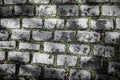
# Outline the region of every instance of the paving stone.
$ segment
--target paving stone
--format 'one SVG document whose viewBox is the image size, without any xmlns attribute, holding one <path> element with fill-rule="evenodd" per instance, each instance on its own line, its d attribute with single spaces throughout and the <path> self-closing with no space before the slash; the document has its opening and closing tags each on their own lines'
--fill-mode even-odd
<svg viewBox="0 0 120 80">
<path fill-rule="evenodd" d="M 7 40 L 9 36 L 9 32 L 6 30 L 0 30 L 0 41 L 2 41 Z"/>
<path fill-rule="evenodd" d="M 4 0 L 4 3 L 7 4 L 22 4 L 26 3 L 27 0 Z"/>
<path fill-rule="evenodd" d="M 64 44 L 58 43 L 48 42 L 44 42 L 44 51 L 47 52 L 65 52 L 66 46 Z"/>
<path fill-rule="evenodd" d="M 0 41 L 0 49 L 14 49 L 16 46 L 16 42 L 14 41 Z"/>
<path fill-rule="evenodd" d="M 11 37 L 12 39 L 21 40 L 29 40 L 30 38 L 30 31 L 26 30 L 18 29 L 12 29 L 12 33 Z"/>
<path fill-rule="evenodd" d="M 110 0 L 110 2 L 120 2 L 120 0 Z"/>
<path fill-rule="evenodd" d="M 24 62 L 28 63 L 26 62 L 29 62 L 30 58 L 30 53 L 28 52 L 20 52 L 14 51 L 10 51 L 8 54 L 8 60 L 15 61 Z"/>
<path fill-rule="evenodd" d="M 81 0 L 82 3 L 91 3 L 96 2 L 94 3 L 104 2 L 102 3 L 106 2 L 109 2 L 109 0 Z"/>
<path fill-rule="evenodd" d="M 29 65 L 21 65 L 20 68 L 19 75 L 22 75 L 27 76 L 25 75 L 29 76 L 32 76 L 37 77 L 41 75 L 41 67 L 33 65 L 27 64 Z"/>
<path fill-rule="evenodd" d="M 19 49 L 30 50 L 39 50 L 40 45 L 38 44 L 28 43 L 24 42 L 20 42 L 19 45 Z"/>
<path fill-rule="evenodd" d="M 96 74 L 95 79 L 96 80 L 108 80 L 108 76 L 104 74 Z"/>
<path fill-rule="evenodd" d="M 94 55 L 95 55 L 103 57 L 114 57 L 115 55 L 115 51 L 114 47 L 105 46 L 99 45 L 94 45 L 94 47 L 93 51 Z"/>
<path fill-rule="evenodd" d="M 114 28 L 113 21 L 112 19 L 101 19 L 93 20 L 92 18 L 91 23 L 91 28 L 97 30 L 110 30 Z"/>
<path fill-rule="evenodd" d="M 65 31 L 61 30 L 63 31 L 56 30 L 54 33 L 54 40 L 57 41 L 70 42 L 76 41 L 75 35 L 76 37 L 76 32 L 74 31 Z"/>
<path fill-rule="evenodd" d="M 0 51 L 0 61 L 5 60 L 5 52 L 4 51 Z"/>
<path fill-rule="evenodd" d="M 63 29 L 64 27 L 64 19 L 57 19 L 53 18 L 51 19 L 45 19 L 44 26 L 45 28 L 50 29 Z"/>
<path fill-rule="evenodd" d="M 75 56 L 65 55 L 60 54 L 62 55 L 57 55 L 57 65 L 68 66 L 76 66 L 78 57 Z"/>
<path fill-rule="evenodd" d="M 46 78 L 54 78 L 62 80 L 66 79 L 64 78 L 65 76 L 65 70 L 64 69 L 56 68 L 47 68 L 46 66 L 45 71 L 44 75 L 45 77 Z"/>
<path fill-rule="evenodd" d="M 99 42 L 100 41 L 100 37 L 101 37 L 100 33 L 94 32 L 82 31 L 78 31 L 77 36 L 77 40 L 81 42 Z"/>
<path fill-rule="evenodd" d="M 35 53 L 34 52 L 33 57 L 32 63 L 38 63 L 49 64 L 53 64 L 54 56 L 50 54 L 39 53 Z"/>
<path fill-rule="evenodd" d="M 103 66 L 103 60 L 101 58 L 97 57 L 81 57 L 80 62 L 80 67 L 82 68 L 86 68 L 90 69 L 97 70 L 101 69 Z"/>
<path fill-rule="evenodd" d="M 36 8 L 36 15 L 39 16 L 56 16 L 56 11 L 57 13 L 56 9 L 56 5 L 41 5 L 37 7 Z"/>
<path fill-rule="evenodd" d="M 29 3 L 40 4 L 47 4 L 51 1 L 49 0 L 29 0 Z"/>
<path fill-rule="evenodd" d="M 16 18 L 9 18 L 7 19 L 1 19 L 1 27 L 6 28 L 20 28 L 20 19 Z"/>
<path fill-rule="evenodd" d="M 24 18 L 22 21 L 24 29 L 25 28 L 42 28 L 42 19 L 36 18 Z"/>
<path fill-rule="evenodd" d="M 117 18 L 116 21 L 116 29 L 120 29 L 120 19 Z"/>
<path fill-rule="evenodd" d="M 81 5 L 80 8 L 81 12 L 81 16 L 99 16 L 100 12 L 99 8 L 101 7 L 98 5 Z"/>
<path fill-rule="evenodd" d="M 70 69 L 70 80 L 91 80 L 91 73 L 85 70 L 74 69 Z"/>
<path fill-rule="evenodd" d="M 77 5 L 61 5 L 59 6 L 58 7 L 58 15 L 61 16 L 79 16 L 79 13 L 78 10 L 79 12 L 78 7 Z"/>
</svg>

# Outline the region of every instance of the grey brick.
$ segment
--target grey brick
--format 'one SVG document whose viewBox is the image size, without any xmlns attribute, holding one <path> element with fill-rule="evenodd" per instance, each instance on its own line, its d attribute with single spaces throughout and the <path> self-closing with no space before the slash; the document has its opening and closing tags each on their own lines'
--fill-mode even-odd
<svg viewBox="0 0 120 80">
<path fill-rule="evenodd" d="M 90 47 L 87 45 L 86 45 L 80 44 L 82 45 L 76 44 L 71 44 L 69 48 L 70 53 L 76 54 L 87 55 L 88 55 L 90 51 Z"/>
<path fill-rule="evenodd" d="M 37 7 L 36 8 L 36 15 L 39 16 L 56 16 L 56 11 L 57 13 L 56 9 L 56 5 L 41 5 Z"/>
<path fill-rule="evenodd" d="M 91 80 L 91 73 L 85 70 L 74 69 L 70 69 L 70 80 Z"/>
<path fill-rule="evenodd" d="M 81 0 L 53 0 L 53 3 L 76 3 L 81 2 Z"/>
<path fill-rule="evenodd" d="M 96 70 L 101 69 L 103 66 L 103 60 L 101 58 L 97 57 L 81 57 L 80 62 L 80 67 L 82 68 L 86 68 Z"/>
<path fill-rule="evenodd" d="M 96 2 L 94 3 L 105 2 L 109 2 L 109 0 L 81 0 L 82 3 L 91 3 Z"/>
<path fill-rule="evenodd" d="M 70 42 L 72 42 L 76 40 L 75 38 L 76 34 L 76 32 L 74 31 L 65 31 L 61 30 L 63 31 L 56 30 L 54 34 L 54 40 L 57 41 Z"/>
<path fill-rule="evenodd" d="M 76 66 L 78 57 L 74 56 L 66 55 L 57 55 L 57 65 L 68 66 Z"/>
<path fill-rule="evenodd" d="M 29 40 L 30 38 L 30 31 L 26 30 L 18 29 L 12 29 L 12 33 L 11 37 L 12 39 L 21 40 Z"/>
<path fill-rule="evenodd" d="M 0 48 L 3 49 L 14 49 L 16 45 L 16 42 L 14 41 L 0 41 Z"/>
<path fill-rule="evenodd" d="M 28 52 L 21 52 L 13 51 L 15 52 L 11 51 L 8 53 L 8 60 L 14 61 L 25 62 L 29 62 L 30 58 L 30 53 Z"/>
<path fill-rule="evenodd" d="M 96 74 L 95 79 L 96 80 L 108 80 L 108 76 L 104 74 Z"/>
<path fill-rule="evenodd" d="M 29 3 L 40 4 L 47 4 L 51 1 L 49 0 L 29 0 Z"/>
<path fill-rule="evenodd" d="M 26 3 L 26 0 L 4 0 L 4 3 L 7 4 L 22 4 Z"/>
<path fill-rule="evenodd" d="M 54 56 L 50 54 L 38 53 L 34 53 L 33 56 L 32 63 L 38 63 L 49 64 L 53 64 Z"/>
<path fill-rule="evenodd" d="M 33 65 L 31 65 L 27 64 L 29 65 L 21 65 L 20 68 L 19 75 L 32 76 L 37 77 L 41 75 L 41 67 Z"/>
<path fill-rule="evenodd" d="M 5 52 L 1 51 L 0 52 L 0 61 L 5 60 Z"/>
<path fill-rule="evenodd" d="M 44 75 L 45 77 L 46 78 L 52 78 L 53 80 L 53 78 L 57 79 L 64 80 L 65 74 L 65 70 L 64 69 L 56 68 L 47 68 L 46 66 L 45 71 Z"/>
<path fill-rule="evenodd" d="M 22 21 L 24 29 L 25 28 L 42 28 L 42 19 L 36 18 L 24 18 Z"/>
<path fill-rule="evenodd" d="M 61 16 L 79 16 L 78 6 L 76 5 L 61 5 L 59 6 L 58 7 L 58 15 Z"/>
<path fill-rule="evenodd" d="M 83 16 L 99 16 L 100 12 L 99 8 L 101 7 L 98 5 L 81 5 L 80 8 L 82 17 Z"/>
<path fill-rule="evenodd" d="M 103 5 L 102 8 L 102 15 L 107 16 L 120 16 L 120 12 L 119 5 Z"/>
<path fill-rule="evenodd" d="M 78 39 L 77 40 L 81 42 L 99 42 L 100 40 L 100 36 L 101 38 L 100 33 L 94 32 L 82 31 L 78 31 L 77 35 Z"/>
<path fill-rule="evenodd" d="M 53 18 L 51 19 L 45 19 L 44 26 L 45 28 L 50 29 L 63 29 L 64 27 L 64 19 L 57 19 Z"/>
<path fill-rule="evenodd" d="M 9 35 L 9 32 L 6 30 L 0 30 L 0 40 L 4 40 L 3 41 L 8 39 Z"/>
<path fill-rule="evenodd" d="M 32 39 L 38 41 L 44 41 L 48 40 L 52 38 L 52 32 L 48 31 L 40 31 L 36 30 L 38 31 L 33 31 L 32 35 Z"/>
<path fill-rule="evenodd" d="M 110 2 L 120 2 L 120 0 L 110 0 Z"/>
<path fill-rule="evenodd" d="M 19 77 L 9 77 L 11 76 L 7 77 L 6 76 L 2 79 L 5 80 L 25 80 L 25 78 Z"/>
<path fill-rule="evenodd" d="M 116 21 L 116 29 L 120 29 L 120 19 L 117 18 Z"/>
<path fill-rule="evenodd" d="M 94 47 L 93 51 L 94 55 L 105 57 L 114 57 L 115 56 L 114 47 L 111 47 L 99 45 L 94 45 Z"/>
<path fill-rule="evenodd" d="M 3 15 L 5 17 L 13 15 L 12 14 L 12 12 L 13 8 L 10 6 L 5 6 L 7 7 L 3 6 L 0 6 L 0 14 L 1 18 Z"/>
<path fill-rule="evenodd" d="M 22 16 L 33 16 L 34 14 L 34 6 L 28 5 L 22 5 L 18 6 L 15 6 L 14 11 L 15 9 L 15 15 Z"/>
<path fill-rule="evenodd" d="M 28 43 L 24 42 L 20 42 L 19 45 L 19 49 L 30 50 L 39 50 L 40 45 L 38 44 Z"/>
<path fill-rule="evenodd" d="M 77 19 L 68 19 L 67 22 L 67 27 L 70 29 L 87 29 L 88 27 L 87 22 L 88 24 L 88 19 L 86 18 L 79 18 Z"/>
<path fill-rule="evenodd" d="M 20 19 L 16 18 L 9 18 L 7 19 L 1 19 L 1 27 L 8 28 L 20 28 Z"/>
<path fill-rule="evenodd" d="M 49 52 L 65 52 L 66 46 L 64 44 L 58 43 L 48 42 L 44 42 L 44 51 Z"/>
<path fill-rule="evenodd" d="M 114 28 L 113 21 L 112 19 L 101 19 L 93 20 L 92 18 L 91 23 L 91 28 L 97 30 L 110 30 Z"/>
</svg>

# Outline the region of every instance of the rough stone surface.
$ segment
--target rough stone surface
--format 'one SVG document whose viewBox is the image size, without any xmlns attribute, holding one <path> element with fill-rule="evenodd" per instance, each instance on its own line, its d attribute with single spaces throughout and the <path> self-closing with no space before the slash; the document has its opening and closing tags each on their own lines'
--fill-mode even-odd
<svg viewBox="0 0 120 80">
<path fill-rule="evenodd" d="M 16 46 L 16 42 L 14 41 L 0 41 L 0 49 L 14 49 Z"/>
<path fill-rule="evenodd" d="M 0 61 L 5 60 L 5 52 L 1 51 L 0 52 Z"/>
<path fill-rule="evenodd" d="M 116 20 L 116 29 L 120 29 L 120 19 L 118 17 Z"/>
<path fill-rule="evenodd" d="M 110 0 L 110 2 L 120 2 L 120 0 Z"/>
<path fill-rule="evenodd" d="M 9 32 L 6 30 L 0 30 L 0 41 L 2 41 L 7 40 L 9 36 Z"/>
<path fill-rule="evenodd" d="M 109 2 L 109 0 L 81 0 L 82 3 L 91 3 L 96 2 L 94 3 L 105 2 Z"/>
<path fill-rule="evenodd" d="M 81 2 L 81 0 L 53 0 L 53 3 L 74 3 Z"/>
<path fill-rule="evenodd" d="M 51 1 L 49 0 L 29 0 L 29 3 L 40 4 L 47 4 Z"/>
<path fill-rule="evenodd" d="M 7 4 L 21 4 L 26 3 L 27 0 L 4 0 L 4 3 Z"/>
</svg>

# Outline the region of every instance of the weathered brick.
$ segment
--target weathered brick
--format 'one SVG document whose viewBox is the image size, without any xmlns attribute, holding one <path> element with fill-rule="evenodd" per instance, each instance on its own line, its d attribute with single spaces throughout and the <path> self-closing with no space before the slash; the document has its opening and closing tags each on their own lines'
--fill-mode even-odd
<svg viewBox="0 0 120 80">
<path fill-rule="evenodd" d="M 94 32 L 82 31 L 78 31 L 77 36 L 78 39 L 77 40 L 81 42 L 99 42 L 100 40 L 100 36 L 101 38 L 100 33 Z"/>
<path fill-rule="evenodd" d="M 1 51 L 0 52 L 0 61 L 3 60 L 5 60 L 5 52 Z"/>
<path fill-rule="evenodd" d="M 116 29 L 120 29 L 120 19 L 117 18 L 116 21 Z"/>
<path fill-rule="evenodd" d="M 14 11 L 16 12 L 14 14 L 18 16 L 33 16 L 34 14 L 34 6 L 30 5 L 22 5 L 18 6 L 19 5 L 15 6 Z"/>
<path fill-rule="evenodd" d="M 109 2 L 109 0 L 81 0 L 82 3 L 91 3 L 96 2 L 94 3 L 105 2 Z"/>
<path fill-rule="evenodd" d="M 36 15 L 39 16 L 56 16 L 56 11 L 57 13 L 56 9 L 56 5 L 41 5 L 37 7 L 36 8 Z"/>
<path fill-rule="evenodd" d="M 60 31 L 56 30 L 54 33 L 54 40 L 57 41 L 70 42 L 76 41 L 75 35 L 76 37 L 76 32 L 74 31 Z"/>
<path fill-rule="evenodd" d="M 29 3 L 40 4 L 47 4 L 51 1 L 49 0 L 29 0 Z"/>
<path fill-rule="evenodd" d="M 11 51 L 8 53 L 8 60 L 14 61 L 25 62 L 29 62 L 30 58 L 30 53 L 28 52 L 21 52 L 13 51 L 15 52 Z"/>
<path fill-rule="evenodd" d="M 49 64 L 53 64 L 54 56 L 50 54 L 38 53 L 34 53 L 33 56 L 32 63 L 38 63 Z"/>
<path fill-rule="evenodd" d="M 120 0 L 110 0 L 110 2 L 120 2 Z"/>
<path fill-rule="evenodd" d="M 9 32 L 6 30 L 0 30 L 0 41 L 2 41 L 7 40 L 9 36 Z"/>
<path fill-rule="evenodd" d="M 108 80 L 108 76 L 104 74 L 96 74 L 95 79 L 96 80 Z"/>
<path fill-rule="evenodd" d="M 19 77 L 10 77 L 12 76 L 6 77 L 6 76 L 2 79 L 5 80 L 25 80 L 25 78 Z"/>
<path fill-rule="evenodd" d="M 45 41 L 50 39 L 51 37 L 52 39 L 52 32 L 48 31 L 40 31 L 36 30 L 38 31 L 33 31 L 32 35 L 32 39 L 38 41 Z"/>
<path fill-rule="evenodd" d="M 103 66 L 103 60 L 101 58 L 97 57 L 81 57 L 80 62 L 80 67 L 83 68 L 87 68 L 95 70 L 101 69 Z"/>
<path fill-rule="evenodd" d="M 65 52 L 66 46 L 64 44 L 58 43 L 48 42 L 44 42 L 44 51 L 49 52 Z"/>
<path fill-rule="evenodd" d="M 66 55 L 57 55 L 57 65 L 68 66 L 76 66 L 78 57 L 74 56 Z"/>
<path fill-rule="evenodd" d="M 22 4 L 26 3 L 27 0 L 4 0 L 4 3 L 7 4 Z"/>
<path fill-rule="evenodd" d="M 79 12 L 78 7 L 77 5 L 62 5 L 58 6 L 58 15 L 61 16 L 79 16 Z"/>
<path fill-rule="evenodd" d="M 14 41 L 0 41 L 0 48 L 3 49 L 14 49 L 16 45 L 16 42 Z"/>
<path fill-rule="evenodd" d="M 21 25 L 25 28 L 42 28 L 42 19 L 36 18 L 24 18 L 22 21 L 23 25 Z"/>
<path fill-rule="evenodd" d="M 82 17 L 83 16 L 99 16 L 100 12 L 99 8 L 101 7 L 98 5 L 81 5 L 80 8 Z"/>
<path fill-rule="evenodd" d="M 45 73 L 44 74 L 45 78 L 52 78 L 53 80 L 53 78 L 57 79 L 64 80 L 65 74 L 65 70 L 64 69 L 56 68 L 49 68 L 45 67 Z"/>
<path fill-rule="evenodd" d="M 113 21 L 112 19 L 101 19 L 93 20 L 92 18 L 91 23 L 91 28 L 97 30 L 110 30 L 114 28 Z"/>
<path fill-rule="evenodd" d="M 88 23 L 88 19 L 86 18 L 80 18 L 76 19 L 68 19 L 67 22 L 67 27 L 70 29 L 87 29 L 88 28 L 88 24 L 86 23 Z"/>
<path fill-rule="evenodd" d="M 93 51 L 94 55 L 105 57 L 114 57 L 115 56 L 114 47 L 111 47 L 99 45 L 94 45 L 94 47 Z"/>
<path fill-rule="evenodd" d="M 30 38 L 30 31 L 26 30 L 18 29 L 12 29 L 12 33 L 11 37 L 12 39 L 21 40 L 29 40 Z"/>
<path fill-rule="evenodd" d="M 53 0 L 53 3 L 76 3 L 81 2 L 81 0 Z"/>
<path fill-rule="evenodd" d="M 26 65 L 21 65 L 20 68 L 19 75 L 26 75 L 24 76 L 28 75 L 26 76 L 32 76 L 37 77 L 41 75 L 41 67 L 33 65 L 28 65 L 30 64 Z"/>
<path fill-rule="evenodd" d="M 0 6 L 0 14 L 1 18 L 3 16 L 4 17 L 5 15 L 5 17 L 13 15 L 12 14 L 12 10 L 14 9 L 10 6 Z"/>
<path fill-rule="evenodd" d="M 35 44 L 31 43 L 20 42 L 19 45 L 19 49 L 30 50 L 39 50 L 40 45 L 39 44 Z"/>
<path fill-rule="evenodd" d="M 119 5 L 103 5 L 102 8 L 102 15 L 107 16 L 120 16 L 120 12 Z"/>
<path fill-rule="evenodd" d="M 76 44 L 71 44 L 69 48 L 70 53 L 76 54 L 87 55 L 88 55 L 90 51 L 90 47 L 87 45 L 86 45 L 80 44 L 82 45 Z"/>
<path fill-rule="evenodd" d="M 85 70 L 74 69 L 70 69 L 70 80 L 91 80 L 91 73 Z"/>
<path fill-rule="evenodd" d="M 9 18 L 7 19 L 1 19 L 1 27 L 8 28 L 20 28 L 20 19 L 16 18 Z"/>
<path fill-rule="evenodd" d="M 50 29 L 63 29 L 64 27 L 64 19 L 57 19 L 53 18 L 51 19 L 45 19 L 44 26 L 45 28 Z"/>
</svg>

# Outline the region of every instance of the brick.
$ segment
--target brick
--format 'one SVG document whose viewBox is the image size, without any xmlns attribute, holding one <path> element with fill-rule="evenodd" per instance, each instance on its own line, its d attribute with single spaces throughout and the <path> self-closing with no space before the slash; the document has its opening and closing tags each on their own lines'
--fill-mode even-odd
<svg viewBox="0 0 120 80">
<path fill-rule="evenodd" d="M 68 19 L 67 22 L 67 28 L 72 29 L 87 29 L 88 27 L 88 19 L 86 18 L 79 18 L 77 19 Z"/>
<path fill-rule="evenodd" d="M 94 55 L 100 56 L 103 57 L 114 57 L 115 56 L 115 52 L 114 47 L 111 47 L 99 45 L 94 45 L 94 47 L 93 51 Z"/>
<path fill-rule="evenodd" d="M 47 4 L 51 1 L 49 0 L 29 0 L 29 3 L 40 4 Z"/>
<path fill-rule="evenodd" d="M 11 51 L 8 53 L 8 60 L 15 61 L 24 62 L 28 63 L 26 62 L 29 62 L 30 58 L 30 53 L 28 52 L 21 52 L 13 51 L 15 52 Z"/>
<path fill-rule="evenodd" d="M 20 66 L 19 75 L 30 76 L 32 76 L 37 77 L 41 75 L 41 67 L 33 65 L 28 65 L 30 64 L 26 65 L 22 65 Z"/>
<path fill-rule="evenodd" d="M 82 45 L 76 44 L 71 44 L 69 48 L 70 53 L 76 54 L 87 55 L 88 55 L 90 51 L 90 47 L 87 45 L 86 45 L 80 44 Z"/>
<path fill-rule="evenodd" d="M 66 55 L 57 55 L 57 65 L 68 66 L 76 66 L 78 57 L 74 56 Z"/>
<path fill-rule="evenodd" d="M 53 3 L 76 3 L 81 2 L 81 0 L 53 0 Z"/>
<path fill-rule="evenodd" d="M 52 38 L 52 32 L 48 31 L 40 31 L 36 30 L 38 31 L 33 31 L 32 34 L 32 39 L 38 41 L 46 41 Z"/>
<path fill-rule="evenodd" d="M 24 18 L 22 21 L 24 29 L 25 28 L 42 28 L 42 19 L 36 18 Z"/>
<path fill-rule="evenodd" d="M 16 68 L 15 64 L 0 64 L 0 74 L 15 74 L 15 68 Z"/>
<path fill-rule="evenodd" d="M 99 42 L 100 41 L 100 37 L 101 37 L 100 33 L 94 32 L 82 31 L 78 31 L 77 36 L 77 40 L 81 42 Z"/>
<path fill-rule="evenodd" d="M 20 43 L 19 44 L 19 49 L 30 50 L 39 50 L 40 45 L 39 44 L 35 44 L 31 43 L 22 42 Z"/>
<path fill-rule="evenodd" d="M 108 80 L 108 76 L 104 74 L 96 74 L 95 79 L 96 80 Z"/>
<path fill-rule="evenodd" d="M 81 12 L 81 16 L 99 16 L 100 12 L 99 8 L 101 7 L 97 5 L 81 5 L 80 8 Z"/>
<path fill-rule="evenodd" d="M 12 39 L 21 40 L 29 40 L 30 38 L 30 31 L 26 30 L 18 29 L 12 29 L 12 33 L 11 37 Z"/>
<path fill-rule="evenodd" d="M 107 16 L 120 16 L 120 10 L 118 5 L 103 5 L 102 8 L 102 15 Z"/>
<path fill-rule="evenodd" d="M 0 48 L 3 49 L 14 49 L 16 45 L 16 42 L 14 41 L 0 41 Z"/>
<path fill-rule="evenodd" d="M 1 19 L 1 27 L 8 28 L 20 28 L 20 19 L 16 18 L 9 18 L 7 19 Z"/>
<path fill-rule="evenodd" d="M 117 18 L 116 21 L 116 29 L 120 29 L 120 19 Z"/>
<path fill-rule="evenodd" d="M 120 0 L 110 0 L 110 2 L 120 2 Z"/>
<path fill-rule="evenodd" d="M 2 41 L 7 40 L 9 36 L 9 32 L 6 30 L 0 30 L 0 41 Z"/>
<path fill-rule="evenodd" d="M 7 4 L 22 4 L 26 3 L 26 0 L 4 0 L 4 3 Z"/>
<path fill-rule="evenodd" d="M 64 69 L 56 68 L 47 68 L 46 66 L 45 70 L 44 77 L 47 78 L 57 79 L 64 80 L 65 74 L 65 70 Z"/>
<path fill-rule="evenodd" d="M 79 16 L 78 7 L 77 5 L 61 5 L 59 6 L 58 7 L 58 15 L 61 16 Z"/>
<path fill-rule="evenodd" d="M 64 44 L 58 43 L 48 42 L 44 42 L 44 51 L 47 52 L 65 52 L 66 46 Z"/>
<path fill-rule="evenodd" d="M 91 23 L 91 28 L 95 30 L 110 30 L 114 28 L 113 21 L 112 19 L 101 19 L 93 20 L 92 18 Z"/>
<path fill-rule="evenodd" d="M 103 66 L 103 60 L 101 58 L 97 57 L 81 57 L 80 62 L 80 67 L 82 68 L 86 68 L 90 69 L 97 70 L 101 69 Z"/>
<path fill-rule="evenodd" d="M 107 2 L 109 2 L 109 0 L 81 0 L 82 3 L 93 3 L 93 2 L 97 3 L 102 2 L 102 3 Z"/>
<path fill-rule="evenodd" d="M 53 64 L 54 56 L 50 54 L 38 53 L 34 53 L 33 56 L 32 63 L 38 63 L 49 64 Z"/>
<path fill-rule="evenodd" d="M 63 29 L 64 27 L 64 19 L 57 19 L 53 18 L 51 19 L 45 19 L 44 26 L 45 28 L 50 29 Z"/>
<path fill-rule="evenodd" d="M 6 76 L 2 79 L 5 80 L 25 80 L 25 78 L 19 77 L 6 77 Z"/>
<path fill-rule="evenodd" d="M 91 73 L 85 70 L 74 69 L 70 69 L 70 80 L 91 80 Z"/>
<path fill-rule="evenodd" d="M 0 52 L 0 61 L 5 60 L 5 52 L 1 51 Z"/>
<path fill-rule="evenodd" d="M 14 11 L 16 12 L 14 14 L 18 16 L 33 16 L 34 14 L 34 6 L 28 5 L 22 5 L 18 6 L 15 6 Z"/>
<path fill-rule="evenodd" d="M 75 35 L 76 37 L 76 32 L 74 31 L 65 31 L 61 30 L 63 31 L 56 30 L 54 34 L 54 40 L 57 41 L 70 42 L 76 41 Z"/>
<path fill-rule="evenodd" d="M 57 13 L 56 9 L 56 5 L 39 5 L 41 6 L 37 6 L 36 9 L 36 15 L 39 16 L 56 16 L 56 11 Z"/>
</svg>

